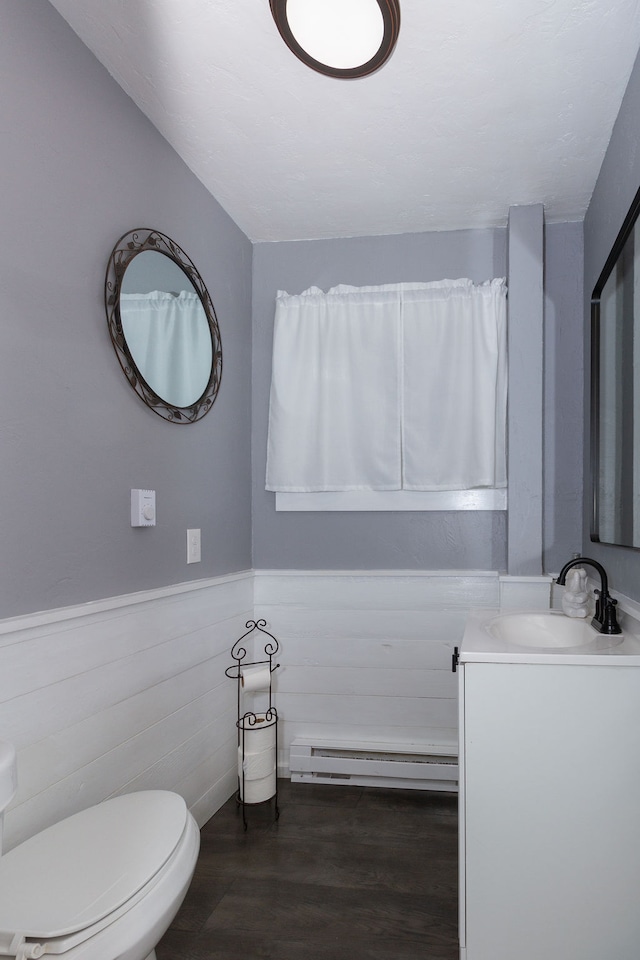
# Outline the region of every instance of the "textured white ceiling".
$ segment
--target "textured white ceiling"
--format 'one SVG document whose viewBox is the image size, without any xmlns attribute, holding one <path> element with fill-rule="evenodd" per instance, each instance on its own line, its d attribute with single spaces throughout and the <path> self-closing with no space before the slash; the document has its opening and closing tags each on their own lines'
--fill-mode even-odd
<svg viewBox="0 0 640 960">
<path fill-rule="evenodd" d="M 509 205 L 544 202 L 547 221 L 581 219 L 587 207 L 640 42 L 640 0 L 401 0 L 402 21 L 397 49 L 382 70 L 362 80 L 346 81 L 324 77 L 303 66 L 284 45 L 271 18 L 268 0 L 50 0 L 54 6 L 165 137 L 251 240 L 264 241 L 384 234 L 505 225 Z"/>
</svg>

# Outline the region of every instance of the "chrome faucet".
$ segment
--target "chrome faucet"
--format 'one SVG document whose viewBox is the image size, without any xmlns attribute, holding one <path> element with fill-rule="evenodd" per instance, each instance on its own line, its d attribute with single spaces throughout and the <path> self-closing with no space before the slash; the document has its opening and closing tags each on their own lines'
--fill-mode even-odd
<svg viewBox="0 0 640 960">
<path fill-rule="evenodd" d="M 609 595 L 607 574 L 602 565 L 597 561 L 584 557 L 580 557 L 571 560 L 564 565 L 556 581 L 559 585 L 565 585 L 567 573 L 571 568 L 585 564 L 589 565 L 596 569 L 599 574 L 601 583 L 600 590 L 594 590 L 597 596 L 595 614 L 591 623 L 600 633 L 612 635 L 621 633 L 622 631 L 617 621 L 615 607 L 618 602 Z"/>
</svg>

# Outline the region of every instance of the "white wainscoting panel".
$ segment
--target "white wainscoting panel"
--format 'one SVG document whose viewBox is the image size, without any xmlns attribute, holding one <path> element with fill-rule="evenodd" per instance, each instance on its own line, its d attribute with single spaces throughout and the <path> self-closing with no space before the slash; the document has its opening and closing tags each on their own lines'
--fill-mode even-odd
<svg viewBox="0 0 640 960">
<path fill-rule="evenodd" d="M 457 745 L 457 684 L 451 668 L 453 649 L 461 640 L 468 612 L 473 607 L 498 607 L 501 595 L 497 572 L 415 571 L 350 572 L 332 571 L 255 571 L 255 616 L 263 617 L 282 645 L 278 656 L 281 666 L 274 675 L 276 704 L 281 721 L 279 735 L 279 773 L 287 775 L 291 740 L 298 737 L 402 744 L 432 742 L 450 743 L 455 753 Z"/>
<path fill-rule="evenodd" d="M 5 850 L 59 819 L 110 796 L 148 788 L 171 789 L 183 795 L 201 826 L 232 795 L 237 785 L 236 689 L 225 675 L 231 648 L 253 611 L 253 573 L 246 572 L 0 622 L 0 737 L 14 742 L 18 752 L 18 793 L 5 818 Z"/>
<path fill-rule="evenodd" d="M 547 575 L 533 576 L 515 576 L 505 575 L 500 577 L 500 609 L 520 609 L 529 610 L 540 609 L 545 610 L 550 608 L 552 601 L 552 588 L 553 582 L 551 576 Z"/>
<path fill-rule="evenodd" d="M 279 772 L 287 776 L 290 742 L 297 737 L 396 744 L 445 743 L 455 748 L 457 740 L 456 676 L 450 671 L 453 648 L 460 642 L 470 608 L 499 606 L 506 579 L 493 572 L 426 571 L 249 571 L 0 622 L 0 738 L 11 740 L 18 750 L 19 791 L 5 818 L 5 850 L 59 819 L 112 795 L 148 788 L 170 789 L 182 793 L 201 826 L 236 791 L 237 779 L 236 685 L 225 676 L 231 648 L 251 618 L 263 617 L 281 644 L 273 685 L 279 716 Z"/>
</svg>

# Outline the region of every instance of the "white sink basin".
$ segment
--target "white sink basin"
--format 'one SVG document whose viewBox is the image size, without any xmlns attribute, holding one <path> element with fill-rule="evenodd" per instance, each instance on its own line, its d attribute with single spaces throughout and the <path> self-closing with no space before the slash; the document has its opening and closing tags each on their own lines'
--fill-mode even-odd
<svg viewBox="0 0 640 960">
<path fill-rule="evenodd" d="M 503 614 L 486 623 L 486 628 L 493 637 L 507 644 L 536 649 L 572 649 L 595 646 L 600 649 L 617 645 L 623 641 L 623 635 L 612 636 L 600 634 L 591 624 L 590 619 L 570 618 L 559 612 L 522 613 Z"/>
</svg>

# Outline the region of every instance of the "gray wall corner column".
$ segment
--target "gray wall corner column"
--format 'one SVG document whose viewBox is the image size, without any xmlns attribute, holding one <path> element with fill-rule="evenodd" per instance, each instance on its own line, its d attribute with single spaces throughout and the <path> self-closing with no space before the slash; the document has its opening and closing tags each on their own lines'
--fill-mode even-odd
<svg viewBox="0 0 640 960">
<path fill-rule="evenodd" d="M 507 557 L 509 574 L 519 576 L 540 575 L 542 571 L 543 517 L 543 327 L 544 299 L 544 208 L 542 204 L 510 207 L 508 229 L 508 352 L 509 356 L 508 445 L 508 534 Z"/>
</svg>

